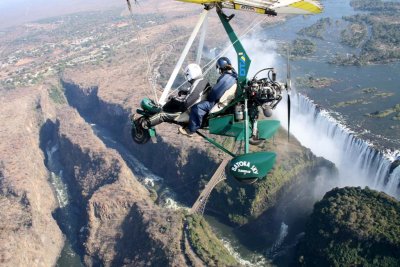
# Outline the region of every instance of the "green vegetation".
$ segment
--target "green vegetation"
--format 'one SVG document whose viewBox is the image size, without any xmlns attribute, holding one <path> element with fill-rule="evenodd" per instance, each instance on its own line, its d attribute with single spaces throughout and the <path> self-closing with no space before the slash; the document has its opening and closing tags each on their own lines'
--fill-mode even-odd
<svg viewBox="0 0 400 267">
<path fill-rule="evenodd" d="M 320 77 L 316 78 L 311 76 L 307 77 L 298 77 L 296 78 L 296 82 L 297 86 L 304 88 L 320 89 L 325 88 L 331 86 L 333 83 L 338 82 L 335 79 L 326 77 Z"/>
<path fill-rule="evenodd" d="M 361 104 L 364 105 L 370 104 L 374 101 L 376 101 L 376 98 L 385 98 L 390 97 L 394 95 L 394 93 L 388 92 L 382 92 L 378 90 L 379 89 L 375 87 L 372 87 L 368 88 L 364 88 L 360 90 L 364 94 L 361 98 L 352 100 L 344 101 L 338 103 L 333 106 L 333 107 L 338 108 Z M 395 108 L 391 109 L 389 109 L 381 112 L 377 111 L 373 113 L 369 114 L 367 114 L 367 116 L 372 117 L 385 117 L 395 112 L 396 112 Z"/>
<path fill-rule="evenodd" d="M 354 54 L 348 54 L 346 55 L 336 55 L 333 59 L 329 61 L 330 64 L 334 64 L 342 66 L 352 66 L 350 65 L 358 66 L 362 66 L 367 64 L 368 62 L 363 58 Z"/>
<path fill-rule="evenodd" d="M 381 92 L 383 93 L 377 93 L 373 95 L 376 97 L 385 98 L 390 97 L 396 95 L 393 93 Z"/>
<path fill-rule="evenodd" d="M 374 94 L 378 92 L 378 89 L 375 87 L 371 87 L 369 88 L 363 88 L 362 91 L 363 93 L 368 94 Z"/>
<path fill-rule="evenodd" d="M 50 97 L 54 103 L 59 104 L 65 104 L 66 102 L 66 100 L 64 94 L 63 87 L 60 85 L 51 85 L 50 89 L 48 91 Z"/>
<path fill-rule="evenodd" d="M 295 57 L 304 57 L 313 55 L 316 51 L 316 44 L 313 42 L 307 39 L 296 39 L 292 42 L 291 49 L 291 55 Z"/>
<path fill-rule="evenodd" d="M 223 245 L 221 241 L 214 235 L 210 227 L 203 217 L 199 215 L 192 215 L 187 217 L 188 233 L 190 243 L 198 257 L 208 266 L 237 266 L 238 264 L 234 258 L 229 252 Z"/>
<path fill-rule="evenodd" d="M 400 41 L 400 29 L 399 25 L 400 1 L 362 0 L 354 0 L 350 3 L 357 9 L 374 13 L 368 14 L 358 14 L 354 16 L 343 18 L 347 21 L 351 23 L 348 29 L 343 30 L 341 35 L 343 43 L 353 47 L 361 47 L 360 54 L 344 55 L 338 55 L 329 63 L 341 65 L 355 65 L 359 66 L 368 64 L 379 63 L 386 63 L 400 60 L 400 51 L 399 47 Z M 368 28 L 370 32 L 368 37 Z"/>
<path fill-rule="evenodd" d="M 359 10 L 367 11 L 380 12 L 387 12 L 400 11 L 400 7 L 399 2 L 392 1 L 372 0 L 351 0 L 351 5 L 354 9 Z"/>
<path fill-rule="evenodd" d="M 0 86 L 10 89 L 38 84 L 44 81 L 47 77 L 61 73 L 66 69 L 84 65 L 97 65 L 110 60 L 115 57 L 115 51 L 128 50 L 130 54 L 134 46 L 136 31 L 132 31 L 133 24 L 128 17 L 121 16 L 121 9 L 98 12 L 85 12 L 51 18 L 33 22 L 29 29 L 25 29 L 17 36 L 10 40 L 7 44 L 7 53 L 1 56 L 0 60 L 4 65 Z M 142 29 L 164 23 L 166 18 L 159 14 L 137 14 L 134 21 Z M 160 39 L 166 37 L 161 35 Z M 23 28 L 28 26 L 19 26 Z"/>
<path fill-rule="evenodd" d="M 345 29 L 341 32 L 341 42 L 346 45 L 353 47 L 360 47 L 363 41 L 367 36 L 367 32 L 368 34 L 367 28 L 364 24 L 356 23 L 352 23 Z"/>
<path fill-rule="evenodd" d="M 373 87 L 369 88 L 365 88 L 361 90 L 364 94 L 371 95 L 372 95 L 372 98 L 385 98 L 390 97 L 395 95 L 394 93 L 390 92 L 380 92 L 377 87 Z"/>
<path fill-rule="evenodd" d="M 304 238 L 298 248 L 298 258 L 301 266 L 377 266 L 400 266 L 400 202 L 386 194 L 367 189 L 346 187 L 341 189 L 336 188 L 326 194 L 322 200 L 317 202 L 307 224 Z"/>
<path fill-rule="evenodd" d="M 283 189 L 288 185 L 303 178 L 305 173 L 309 173 L 310 169 L 314 168 L 315 166 L 323 163 L 322 159 L 317 159 L 313 157 L 311 152 L 303 149 L 297 145 L 292 147 L 292 151 L 285 150 L 287 147 L 274 144 L 272 139 L 259 146 L 253 148 L 253 151 L 275 151 L 278 155 L 277 163 L 274 168 L 265 179 L 251 185 L 240 183 L 230 177 L 223 183 L 217 185 L 207 205 L 207 209 L 218 211 L 220 215 L 220 218 L 234 225 L 243 225 L 253 220 L 270 208 L 274 206 Z M 287 142 L 287 131 L 279 130 L 275 138 L 281 142 Z M 326 167 L 331 169 L 331 166 Z"/>
<path fill-rule="evenodd" d="M 371 113 L 366 114 L 366 116 L 374 118 L 384 118 L 394 113 L 399 113 L 395 118 L 399 116 L 400 114 L 400 104 L 397 104 L 392 108 L 382 111 L 378 111 Z"/>
<path fill-rule="evenodd" d="M 357 99 L 353 100 L 340 102 L 334 105 L 333 107 L 339 108 L 341 107 L 345 107 L 358 104 L 370 104 L 370 102 L 368 102 L 362 99 Z"/>
<path fill-rule="evenodd" d="M 314 24 L 308 27 L 304 28 L 298 32 L 299 35 L 303 35 L 305 36 L 312 37 L 316 38 L 323 39 L 323 34 L 326 30 L 326 28 L 332 24 L 332 19 L 330 18 L 323 18 L 319 20 Z"/>
</svg>

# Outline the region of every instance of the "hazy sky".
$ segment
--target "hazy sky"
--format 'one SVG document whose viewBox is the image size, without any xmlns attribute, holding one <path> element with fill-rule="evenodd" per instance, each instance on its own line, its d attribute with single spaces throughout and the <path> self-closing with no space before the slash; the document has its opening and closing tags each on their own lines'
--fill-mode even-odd
<svg viewBox="0 0 400 267">
<path fill-rule="evenodd" d="M 30 21 L 44 18 L 76 12 L 92 10 L 97 10 L 106 9 L 112 7 L 123 7 L 127 4 L 125 0 L 0 0 L 0 28 L 3 28 L 16 25 Z"/>
</svg>

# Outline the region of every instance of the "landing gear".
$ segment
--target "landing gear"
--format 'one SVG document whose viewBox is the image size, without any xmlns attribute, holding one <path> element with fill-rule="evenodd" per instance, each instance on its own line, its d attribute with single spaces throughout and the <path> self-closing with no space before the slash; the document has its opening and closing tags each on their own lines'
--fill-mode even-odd
<svg viewBox="0 0 400 267">
<path fill-rule="evenodd" d="M 249 143 L 256 146 L 260 145 L 266 140 L 260 139 L 259 140 L 258 123 L 255 119 L 252 125 L 253 130 L 252 131 L 252 135 L 249 139 Z M 254 117 L 257 119 L 258 118 L 258 114 Z M 258 108 L 257 111 L 258 112 Z"/>
<path fill-rule="evenodd" d="M 148 142 L 151 138 L 147 125 L 148 125 L 148 121 L 143 117 L 139 117 L 138 119 L 134 120 L 133 118 L 132 123 L 131 135 L 134 142 L 138 144 L 144 144 Z"/>
<path fill-rule="evenodd" d="M 249 139 L 249 143 L 252 145 L 253 145 L 257 146 L 261 144 L 266 140 L 260 139 L 259 140 L 257 136 L 253 136 Z"/>
</svg>

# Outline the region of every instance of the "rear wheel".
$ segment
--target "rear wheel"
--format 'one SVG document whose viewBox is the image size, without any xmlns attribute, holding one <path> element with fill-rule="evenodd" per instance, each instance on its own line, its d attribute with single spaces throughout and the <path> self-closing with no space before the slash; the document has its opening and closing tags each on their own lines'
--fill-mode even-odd
<svg viewBox="0 0 400 267">
<path fill-rule="evenodd" d="M 249 138 L 249 142 L 251 145 L 255 145 L 256 146 L 261 144 L 266 140 L 262 139 L 258 139 L 258 134 L 256 135 L 251 136 L 251 138 Z"/>
<path fill-rule="evenodd" d="M 143 117 L 141 117 L 133 121 L 133 123 L 131 131 L 131 135 L 134 142 L 138 144 L 143 144 L 147 143 L 150 139 L 150 135 L 148 129 L 145 129 L 144 127 L 147 123 L 146 119 Z"/>
</svg>

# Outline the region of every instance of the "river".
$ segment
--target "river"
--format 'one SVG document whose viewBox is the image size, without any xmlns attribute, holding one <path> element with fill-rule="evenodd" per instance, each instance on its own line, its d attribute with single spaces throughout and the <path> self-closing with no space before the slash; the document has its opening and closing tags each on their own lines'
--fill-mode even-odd
<svg viewBox="0 0 400 267">
<path fill-rule="evenodd" d="M 63 167 L 59 159 L 59 152 L 58 145 L 51 142 L 49 142 L 46 148 L 47 167 L 50 172 L 50 181 L 52 184 L 58 203 L 58 209 L 53 212 L 53 216 L 56 220 L 65 237 L 65 244 L 57 263 L 56 267 L 64 267 L 71 266 L 82 267 L 84 266 L 79 255 L 82 250 L 79 241 L 79 235 L 82 229 L 79 225 L 79 213 L 75 203 L 71 200 L 71 196 L 63 172 Z"/>
<path fill-rule="evenodd" d="M 314 102 L 330 112 L 332 116 L 339 120 L 364 139 L 368 140 L 380 149 L 393 151 L 400 150 L 400 122 L 392 119 L 393 115 L 382 118 L 370 118 L 365 114 L 388 109 L 400 103 L 399 85 L 400 81 L 400 63 L 381 64 L 365 66 L 339 66 L 327 63 L 337 54 L 356 53 L 358 49 L 346 47 L 340 43 L 340 32 L 348 24 L 341 20 L 342 16 L 349 16 L 365 12 L 354 11 L 348 0 L 339 1 L 324 1 L 325 11 L 321 14 L 305 18 L 300 16 L 294 17 L 283 24 L 263 30 L 258 36 L 263 39 L 272 40 L 279 43 L 292 41 L 297 38 L 308 38 L 317 44 L 317 50 L 314 56 L 300 60 L 295 60 L 291 63 L 293 84 L 296 88 L 295 78 L 300 77 L 327 77 L 336 80 L 331 86 L 321 89 L 302 88 L 302 92 L 310 97 Z M 300 36 L 296 33 L 303 28 L 311 25 L 321 18 L 333 18 L 332 25 L 327 27 L 322 39 Z M 362 89 L 376 87 L 380 93 L 393 94 L 388 97 L 376 97 L 364 93 Z M 356 100 L 359 99 L 366 100 L 362 103 L 340 107 L 335 106 L 340 102 Z M 282 73 L 286 73 L 285 59 L 277 55 L 277 64 Z"/>
</svg>

